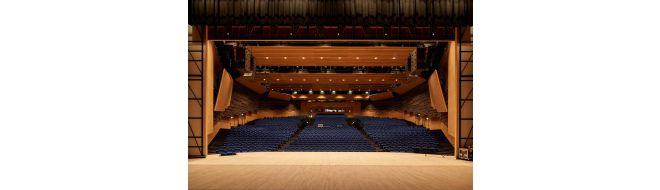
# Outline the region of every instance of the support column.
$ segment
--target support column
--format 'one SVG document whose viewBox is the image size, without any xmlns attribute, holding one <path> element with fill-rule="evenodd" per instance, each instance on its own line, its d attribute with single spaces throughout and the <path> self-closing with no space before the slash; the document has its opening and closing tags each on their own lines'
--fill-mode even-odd
<svg viewBox="0 0 660 190">
<path fill-rule="evenodd" d="M 459 114 L 459 94 L 460 92 L 458 87 L 460 70 L 459 64 L 458 60 L 457 41 L 452 41 L 448 43 L 448 76 L 447 80 L 448 90 L 448 132 L 453 138 L 449 139 L 452 143 L 454 147 L 454 156 L 458 158 L 459 139 L 460 135 L 458 133 L 458 126 L 460 121 Z"/>
<path fill-rule="evenodd" d="M 213 93 L 214 85 L 214 68 L 213 70 L 215 55 L 215 46 L 213 41 L 208 40 L 208 27 L 204 27 L 204 53 L 203 51 L 205 57 L 204 62 L 203 84 L 204 86 L 204 97 L 203 95 L 205 105 L 204 106 L 204 123 L 203 134 L 208 138 L 204 138 L 203 146 L 204 155 L 208 155 L 208 143 L 210 143 L 209 133 L 213 132 L 212 128 L 214 125 Z"/>
</svg>

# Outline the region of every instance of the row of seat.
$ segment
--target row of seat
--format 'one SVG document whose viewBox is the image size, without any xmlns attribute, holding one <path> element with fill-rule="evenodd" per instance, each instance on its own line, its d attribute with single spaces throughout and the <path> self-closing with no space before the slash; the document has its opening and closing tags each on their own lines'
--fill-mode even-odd
<svg viewBox="0 0 660 190">
<path fill-rule="evenodd" d="M 346 117 L 342 115 L 317 115 L 313 124 L 302 131 L 298 137 L 288 148 L 289 151 L 327 151 L 350 152 L 365 152 L 376 151 L 364 138 L 357 129 L 349 125 L 346 121 Z M 324 127 L 318 127 L 320 123 Z"/>
<path fill-rule="evenodd" d="M 233 128 L 227 136 L 223 146 L 218 152 L 245 152 L 268 151 L 275 151 L 278 147 L 286 142 L 294 133 L 298 129 L 298 125 L 304 117 L 302 116 L 291 116 L 293 117 L 269 118 L 257 120 L 252 125 L 243 125 Z"/>
<path fill-rule="evenodd" d="M 396 119 L 368 117 L 364 116 L 357 116 L 356 118 L 360 120 L 363 125 L 363 130 L 378 144 L 386 151 L 399 152 L 415 152 L 416 149 L 437 149 L 439 146 L 438 142 L 430 131 L 423 126 L 411 125 L 408 124 L 404 121 Z"/>
</svg>

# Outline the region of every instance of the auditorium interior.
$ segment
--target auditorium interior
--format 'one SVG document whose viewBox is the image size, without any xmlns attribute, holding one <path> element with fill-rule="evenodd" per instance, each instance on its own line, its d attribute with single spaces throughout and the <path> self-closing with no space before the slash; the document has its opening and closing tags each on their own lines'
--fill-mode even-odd
<svg viewBox="0 0 660 190">
<path fill-rule="evenodd" d="M 473 53 L 472 0 L 334 0 L 188 0 L 188 185 L 190 189 L 472 189 L 473 131 Z"/>
</svg>

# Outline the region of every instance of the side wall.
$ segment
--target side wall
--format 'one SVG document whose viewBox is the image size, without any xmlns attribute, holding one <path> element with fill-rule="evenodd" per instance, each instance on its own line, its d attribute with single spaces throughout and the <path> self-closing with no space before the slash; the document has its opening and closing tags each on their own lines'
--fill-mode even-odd
<svg viewBox="0 0 660 190">
<path fill-rule="evenodd" d="M 448 128 L 447 113 L 438 112 L 431 106 L 431 102 L 428 84 L 426 83 L 418 86 L 402 96 L 392 99 L 384 101 L 363 102 L 362 109 L 357 115 L 361 115 L 373 117 L 391 118 L 402 119 L 423 126 L 432 130 L 442 130 L 445 135 L 452 145 L 456 142 L 453 134 Z"/>
<path fill-rule="evenodd" d="M 216 135 L 219 130 L 223 128 L 227 129 L 259 119 L 271 117 L 283 117 L 301 115 L 299 106 L 297 102 L 293 102 L 269 99 L 265 96 L 256 93 L 239 83 L 233 83 L 233 89 L 231 93 L 231 101 L 226 110 L 219 112 L 215 112 L 215 120 L 212 128 L 209 127 L 207 135 L 210 140 Z"/>
</svg>

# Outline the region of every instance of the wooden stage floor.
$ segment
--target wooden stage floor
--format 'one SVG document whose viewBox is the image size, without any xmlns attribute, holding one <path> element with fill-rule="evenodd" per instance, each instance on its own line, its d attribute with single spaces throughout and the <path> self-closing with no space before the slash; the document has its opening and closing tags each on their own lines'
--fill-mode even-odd
<svg viewBox="0 0 660 190">
<path fill-rule="evenodd" d="M 430 155 L 407 153 L 369 152 L 256 152 L 252 153 L 240 153 L 235 156 L 225 156 L 211 155 L 203 159 L 189 159 L 188 166 L 189 166 L 188 185 L 189 189 L 252 189 L 311 190 L 326 189 L 330 190 L 351 189 L 360 190 L 364 189 L 385 190 L 411 190 L 426 189 L 455 190 L 472 189 L 473 167 L 472 162 L 457 160 L 452 157 L 444 157 L 437 155 Z"/>
</svg>

